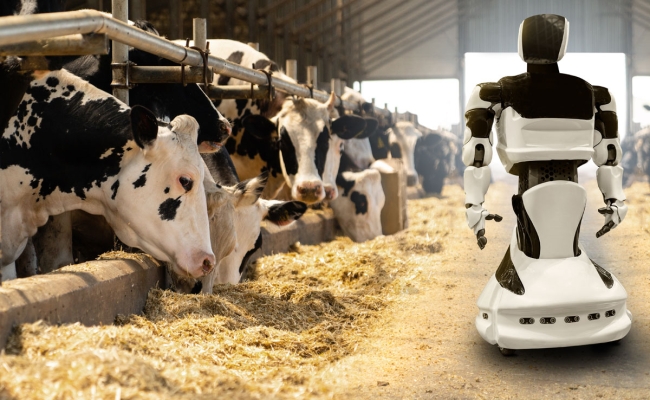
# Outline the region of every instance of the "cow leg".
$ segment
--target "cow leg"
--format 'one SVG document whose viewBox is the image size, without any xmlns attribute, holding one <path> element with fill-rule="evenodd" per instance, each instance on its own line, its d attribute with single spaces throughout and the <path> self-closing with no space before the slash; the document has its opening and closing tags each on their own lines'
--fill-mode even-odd
<svg viewBox="0 0 650 400">
<path fill-rule="evenodd" d="M 16 276 L 19 278 L 24 278 L 36 275 L 38 272 L 38 267 L 36 251 L 31 237 L 28 241 L 26 246 L 21 255 L 16 259 L 15 264 Z"/>
<path fill-rule="evenodd" d="M 69 211 L 55 216 L 50 216 L 48 221 L 44 226 L 40 227 L 32 239 L 34 244 L 34 249 L 40 273 L 44 274 L 74 263 L 72 252 L 72 234 L 71 215 Z"/>
</svg>

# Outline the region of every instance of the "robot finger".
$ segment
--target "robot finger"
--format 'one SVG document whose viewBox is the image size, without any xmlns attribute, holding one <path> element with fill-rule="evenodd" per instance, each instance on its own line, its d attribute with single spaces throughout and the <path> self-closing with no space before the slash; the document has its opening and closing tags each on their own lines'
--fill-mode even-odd
<svg viewBox="0 0 650 400">
<path fill-rule="evenodd" d="M 598 238 L 609 232 L 614 226 L 616 224 L 612 221 L 608 221 L 603 227 L 603 228 L 596 233 L 596 237 Z"/>
<path fill-rule="evenodd" d="M 476 236 L 477 236 L 477 242 L 480 249 L 483 250 L 485 247 L 487 243 L 487 239 L 484 235 L 486 230 L 482 229 L 480 230 L 479 230 Z"/>
<path fill-rule="evenodd" d="M 598 209 L 598 212 L 603 215 L 611 214 L 615 213 L 614 212 L 612 208 L 608 206 L 609 207 L 603 207 Z"/>
<path fill-rule="evenodd" d="M 503 217 L 497 214 L 488 214 L 485 219 L 487 220 L 491 220 L 494 219 L 496 223 L 497 222 L 501 222 L 503 219 Z"/>
</svg>

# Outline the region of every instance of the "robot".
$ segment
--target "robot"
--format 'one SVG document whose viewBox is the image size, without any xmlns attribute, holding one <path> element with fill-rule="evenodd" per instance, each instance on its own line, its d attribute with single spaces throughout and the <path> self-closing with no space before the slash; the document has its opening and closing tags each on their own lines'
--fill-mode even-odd
<svg viewBox="0 0 650 400">
<path fill-rule="evenodd" d="M 621 149 L 618 135 L 615 99 L 605 87 L 593 86 L 578 77 L 559 73 L 558 63 L 565 55 L 569 32 L 569 21 L 560 15 L 542 14 L 526 18 L 519 27 L 518 55 L 527 63 L 527 73 L 506 77 L 495 83 L 482 83 L 475 87 L 468 101 L 462 158 L 467 167 L 464 174 L 466 217 L 481 249 L 486 246 L 485 220 L 502 220 L 499 215 L 489 213 L 482 205 L 491 179 L 489 165 L 492 159 L 493 123 L 496 118 L 497 153 L 507 172 L 519 177 L 518 193 L 511 198 L 517 221 L 509 246 L 496 272 L 490 279 L 478 300 L 477 331 L 489 343 L 498 346 L 504 355 L 513 355 L 515 350 L 574 346 L 619 341 L 631 328 L 632 317 L 626 306 L 627 293 L 616 277 L 590 259 L 578 241 L 581 221 L 586 205 L 586 191 L 578 182 L 577 168 L 592 159 L 598 167 L 597 182 L 605 203 L 598 211 L 605 216 L 605 225 L 595 234 L 598 238 L 621 224 L 627 212 L 622 184 Z"/>
</svg>

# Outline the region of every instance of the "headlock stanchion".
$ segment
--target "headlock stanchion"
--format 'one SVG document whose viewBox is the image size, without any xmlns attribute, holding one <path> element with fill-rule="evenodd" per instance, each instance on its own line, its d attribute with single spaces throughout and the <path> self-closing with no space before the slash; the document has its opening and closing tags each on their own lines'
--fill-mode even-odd
<svg viewBox="0 0 650 400">
<path fill-rule="evenodd" d="M 46 39 L 65 35 L 99 33 L 113 40 L 113 63 L 123 68 L 128 61 L 128 47 L 131 46 L 167 59 L 174 62 L 199 67 L 204 67 L 204 57 L 200 52 L 169 41 L 164 38 L 141 30 L 125 22 L 127 17 L 124 6 L 120 8 L 122 1 L 113 0 L 115 15 L 119 15 L 120 21 L 96 10 L 87 10 L 31 15 L 9 16 L 0 18 L 0 46 Z M 258 85 L 268 85 L 268 78 L 265 73 L 227 61 L 209 54 L 207 60 L 214 73 L 238 79 Z M 327 92 L 314 89 L 312 94 L 309 87 L 277 78 L 272 81 L 274 89 L 301 97 L 312 97 L 321 102 L 325 102 L 330 98 Z M 114 94 L 123 101 L 128 100 L 126 76 L 114 70 Z M 357 110 L 359 105 L 354 102 L 342 102 L 337 98 L 335 105 L 351 110 Z M 375 113 L 388 116 L 387 110 L 376 108 Z"/>
</svg>

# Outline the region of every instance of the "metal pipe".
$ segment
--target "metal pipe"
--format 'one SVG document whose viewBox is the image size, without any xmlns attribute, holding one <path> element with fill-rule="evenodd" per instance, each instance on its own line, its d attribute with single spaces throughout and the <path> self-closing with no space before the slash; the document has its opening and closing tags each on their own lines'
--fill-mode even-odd
<svg viewBox="0 0 650 400">
<path fill-rule="evenodd" d="M 88 34 L 84 35 L 78 34 L 58 37 L 11 45 L 5 45 L 0 48 L 0 56 L 7 56 L 12 55 L 25 56 L 30 55 L 37 56 L 75 56 L 99 54 L 104 55 L 108 54 L 109 50 L 109 45 L 107 37 L 101 34 Z"/>
<path fill-rule="evenodd" d="M 318 86 L 318 77 L 317 66 L 307 66 L 307 85 L 311 86 L 314 90 L 316 90 Z"/>
<path fill-rule="evenodd" d="M 193 42 L 195 46 L 201 49 L 205 49 L 207 42 L 207 23 L 205 18 L 193 18 Z"/>
<path fill-rule="evenodd" d="M 119 100 L 128 105 L 129 103 L 129 99 L 128 82 L 121 82 L 119 71 L 113 70 L 112 77 L 113 95 Z M 112 65 L 126 65 L 128 62 L 128 45 L 113 40 L 112 45 Z M 114 20 L 121 21 L 126 24 L 128 17 L 128 0 L 112 0 L 112 15 Z"/>
<path fill-rule="evenodd" d="M 182 67 L 178 66 L 166 66 L 162 67 L 142 66 L 133 66 L 132 64 L 129 68 L 129 81 L 132 83 L 145 83 L 149 84 L 168 83 L 180 83 L 183 81 L 182 74 Z M 203 67 L 185 67 L 184 80 L 185 83 L 204 83 Z M 209 69 L 208 82 L 212 82 L 214 74 Z"/>
<path fill-rule="evenodd" d="M 0 46 L 12 43 L 29 41 L 77 33 L 104 33 L 108 38 L 159 56 L 174 62 L 194 66 L 202 66 L 202 57 L 199 52 L 174 43 L 160 37 L 130 26 L 124 22 L 118 21 L 94 10 L 82 10 L 69 12 L 1 17 L 0 22 Z M 208 58 L 208 64 L 216 74 L 220 74 L 260 85 L 268 85 L 268 78 L 264 73 L 232 63 L 211 55 Z M 307 87 L 274 77 L 273 86 L 278 90 L 302 97 L 310 97 L 310 92 Z M 329 97 L 328 93 L 314 90 L 314 98 L 325 103 Z M 359 109 L 356 103 L 344 102 L 344 108 L 352 110 Z M 383 114 L 383 110 L 376 111 Z M 339 105 L 339 99 L 335 105 Z"/>
<path fill-rule="evenodd" d="M 254 85 L 252 90 L 250 85 L 217 86 L 214 85 L 209 85 L 207 95 L 212 100 L 235 99 L 269 99 L 269 91 L 268 86 L 264 86 Z"/>
<path fill-rule="evenodd" d="M 297 60 L 293 59 L 287 59 L 286 62 L 285 74 L 291 78 L 297 81 L 298 79 L 298 69 Z"/>
</svg>

